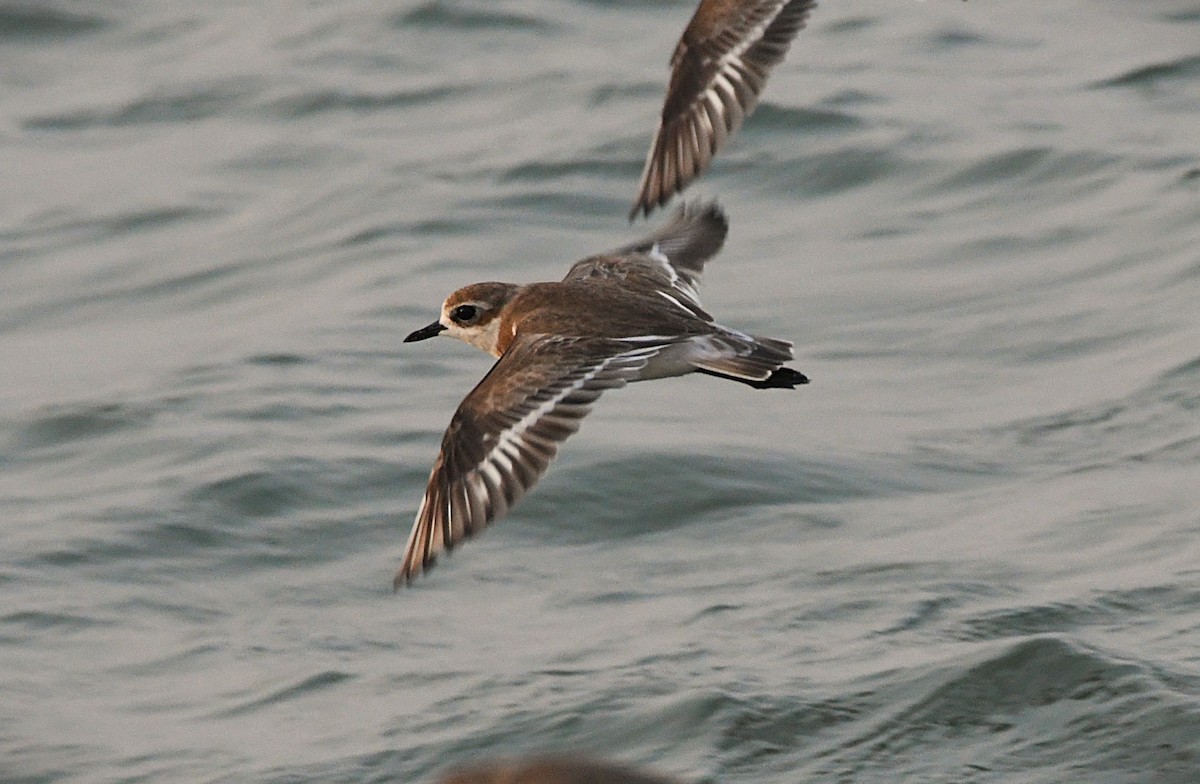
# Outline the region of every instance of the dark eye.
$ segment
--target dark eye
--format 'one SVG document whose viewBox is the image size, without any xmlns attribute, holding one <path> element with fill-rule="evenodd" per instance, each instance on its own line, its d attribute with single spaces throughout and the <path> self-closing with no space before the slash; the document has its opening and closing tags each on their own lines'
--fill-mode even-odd
<svg viewBox="0 0 1200 784">
<path fill-rule="evenodd" d="M 478 308 L 473 305 L 460 305 L 452 311 L 451 316 L 454 321 L 461 322 L 469 322 L 476 318 L 478 314 Z"/>
</svg>

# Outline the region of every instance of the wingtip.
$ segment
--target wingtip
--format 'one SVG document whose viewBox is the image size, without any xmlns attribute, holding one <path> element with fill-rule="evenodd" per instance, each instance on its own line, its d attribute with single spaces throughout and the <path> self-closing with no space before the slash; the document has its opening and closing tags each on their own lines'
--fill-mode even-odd
<svg viewBox="0 0 1200 784">
<path fill-rule="evenodd" d="M 393 593 L 397 593 L 402 589 L 411 587 L 416 580 L 423 574 L 428 573 L 436 564 L 436 558 L 431 558 L 421 564 L 405 562 L 397 572 L 394 577 L 392 583 Z"/>
<path fill-rule="evenodd" d="M 670 199 L 673 194 L 669 194 L 656 200 L 643 190 L 643 191 L 634 202 L 628 215 L 628 219 L 630 223 L 634 222 L 639 216 L 639 212 L 641 218 L 649 218 L 652 212 L 659 208 L 663 207 Z"/>
</svg>

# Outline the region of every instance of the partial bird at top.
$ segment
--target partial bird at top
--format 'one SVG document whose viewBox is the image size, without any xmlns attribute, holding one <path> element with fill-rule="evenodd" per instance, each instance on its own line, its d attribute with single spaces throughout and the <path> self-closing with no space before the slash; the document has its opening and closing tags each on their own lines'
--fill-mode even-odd
<svg viewBox="0 0 1200 784">
<path fill-rule="evenodd" d="M 803 27 L 817 0 L 702 0 L 670 59 L 671 75 L 659 124 L 646 160 L 637 197 L 629 216 L 632 221 L 640 211 L 644 216 L 665 203 L 706 169 L 717 151 L 751 113 L 764 87 L 770 70 L 784 59 L 791 41 Z"/>
</svg>

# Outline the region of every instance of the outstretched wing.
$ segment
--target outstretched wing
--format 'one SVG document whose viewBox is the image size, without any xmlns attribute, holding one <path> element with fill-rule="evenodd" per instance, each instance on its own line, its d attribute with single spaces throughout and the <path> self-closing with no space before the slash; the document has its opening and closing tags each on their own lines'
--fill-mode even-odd
<svg viewBox="0 0 1200 784">
<path fill-rule="evenodd" d="M 687 185 L 706 169 L 715 153 L 754 109 L 772 68 L 784 59 L 791 41 L 803 27 L 817 0 L 703 0 L 684 32 L 671 60 L 671 75 L 658 128 L 647 157 L 637 197 L 629 216 L 631 220 L 641 211 L 645 216 Z"/>
<path fill-rule="evenodd" d="M 683 204 L 663 227 L 638 242 L 610 252 L 584 259 L 573 265 L 563 281 L 602 280 L 616 278 L 638 287 L 655 290 L 704 320 L 712 318 L 703 310 L 698 293 L 698 285 L 706 262 L 721 249 L 728 231 L 728 222 L 721 208 L 715 202 Z"/>
<path fill-rule="evenodd" d="M 602 392 L 630 382 L 663 345 L 635 346 L 613 340 L 567 339 L 536 335 L 519 337 L 461 403 L 446 432 L 393 585 L 398 588 L 432 565 L 441 550 L 448 550 L 502 516 L 540 478 L 557 452 L 559 444 L 578 429 L 581 420 Z"/>
</svg>

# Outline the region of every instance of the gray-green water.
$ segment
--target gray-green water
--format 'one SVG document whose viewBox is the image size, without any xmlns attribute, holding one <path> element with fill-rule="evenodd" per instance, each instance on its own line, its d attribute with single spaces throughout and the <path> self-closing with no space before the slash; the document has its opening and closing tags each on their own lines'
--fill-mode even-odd
<svg viewBox="0 0 1200 784">
<path fill-rule="evenodd" d="M 414 782 L 473 757 L 538 750 L 583 751 L 709 782 L 1196 782 L 1200 768 L 1200 6 L 1195 1 L 825 0 L 768 87 L 763 106 L 689 195 L 717 195 L 732 219 L 731 238 L 707 276 L 704 301 L 724 323 L 797 341 L 797 363 L 814 384 L 792 393 L 763 393 L 698 377 L 639 384 L 606 396 L 531 497 L 410 590 L 393 595 L 389 584 L 444 425 L 490 360 L 453 340 L 402 345 L 456 286 L 482 279 L 557 279 L 573 260 L 645 233 L 624 221 L 661 98 L 667 59 L 693 1 L 104 2 L 0 4 L 0 778 L 7 782 Z"/>
</svg>

